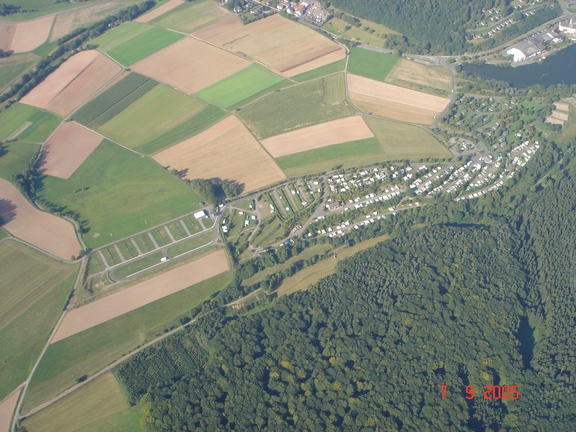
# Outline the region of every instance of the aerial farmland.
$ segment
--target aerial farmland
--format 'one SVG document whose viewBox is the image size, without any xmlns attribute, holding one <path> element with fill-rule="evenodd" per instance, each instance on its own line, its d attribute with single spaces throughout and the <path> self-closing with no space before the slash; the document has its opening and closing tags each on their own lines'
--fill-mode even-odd
<svg viewBox="0 0 576 432">
<path fill-rule="evenodd" d="M 239 267 L 269 250 L 290 245 L 299 235 L 333 237 L 310 228 L 320 214 L 335 218 L 352 197 L 344 187 L 337 192 L 348 199 L 328 199 L 330 173 L 376 173 L 363 186 L 391 180 L 381 188 L 382 200 L 407 211 L 413 200 L 395 172 L 432 163 L 449 164 L 454 154 L 433 128 L 449 105 L 453 82 L 447 69 L 415 62 L 389 54 L 349 46 L 270 8 L 246 18 L 213 0 L 145 2 L 107 0 L 74 5 L 56 3 L 26 19 L 0 22 L 0 50 L 14 50 L 13 58 L 0 59 L 0 70 L 9 72 L 0 84 L 6 90 L 33 72 L 36 63 L 65 45 L 69 51 L 49 61 L 50 72 L 31 87 L 4 100 L 0 117 L 0 189 L 0 264 L 12 266 L 7 284 L 0 281 L 0 291 L 15 296 L 10 284 L 21 284 L 35 301 L 28 309 L 0 308 L 0 338 L 8 337 L 18 348 L 13 356 L 0 351 L 9 372 L 25 361 L 26 367 L 0 385 L 1 408 L 12 413 L 31 431 L 57 430 L 61 417 L 70 411 L 74 430 L 109 427 L 129 430 L 141 417 L 133 413 L 113 371 L 116 365 L 175 332 L 190 328 L 210 301 L 225 309 L 239 299 L 218 300 L 218 294 L 231 289 Z M 42 307 L 46 309 L 34 322 L 44 330 L 29 329 L 20 337 L 3 324 L 20 322 Z M 50 277 L 43 295 L 39 295 L 38 275 L 25 273 L 33 265 L 44 268 Z M 301 254 L 307 259 L 327 255 L 332 247 L 320 242 Z M 298 275 L 283 284 L 280 296 L 307 288 Z M 105 406 L 98 415 L 77 409 L 78 404 Z M 368 193 L 358 205 L 375 206 Z M 336 260 L 321 272 L 327 276 L 336 269 Z M 336 232 L 354 228 L 340 221 Z M 269 277 L 250 275 L 249 280 L 268 281 Z M 117 404 L 106 404 L 106 391 Z M 85 36 L 75 48 L 67 44 Z"/>
</svg>

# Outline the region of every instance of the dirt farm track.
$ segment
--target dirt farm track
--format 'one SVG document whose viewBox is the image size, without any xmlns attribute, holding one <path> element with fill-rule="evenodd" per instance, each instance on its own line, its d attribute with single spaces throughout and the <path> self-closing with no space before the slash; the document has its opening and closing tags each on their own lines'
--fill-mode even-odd
<svg viewBox="0 0 576 432">
<path fill-rule="evenodd" d="M 78 240 L 73 226 L 70 222 L 58 217 L 41 211 L 32 206 L 12 184 L 4 179 L 0 179 L 0 217 L 5 221 L 3 228 L 19 239 L 23 240 L 62 259 L 69 260 L 78 254 L 82 248 Z"/>
<path fill-rule="evenodd" d="M 68 312 L 57 331 L 53 339 L 53 343 L 105 322 L 184 289 L 224 272 L 229 269 L 226 254 L 223 250 L 219 250 L 196 260 L 175 268 L 152 278 L 145 280 L 125 289 Z"/>
</svg>

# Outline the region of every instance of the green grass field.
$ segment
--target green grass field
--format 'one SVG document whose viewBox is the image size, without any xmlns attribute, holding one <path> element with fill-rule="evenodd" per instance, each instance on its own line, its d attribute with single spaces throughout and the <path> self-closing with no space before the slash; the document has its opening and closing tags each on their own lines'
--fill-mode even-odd
<svg viewBox="0 0 576 432">
<path fill-rule="evenodd" d="M 284 172 L 289 176 L 295 176 L 325 171 L 333 168 L 339 165 L 351 166 L 369 163 L 380 156 L 382 152 L 378 141 L 374 138 L 365 139 L 311 150 L 287 156 L 281 157 L 276 159 L 277 163 Z"/>
<path fill-rule="evenodd" d="M 124 78 L 83 106 L 73 114 L 73 119 L 96 130 L 97 129 L 113 118 L 157 85 L 157 82 L 147 77 L 135 73 L 131 73 Z"/>
<path fill-rule="evenodd" d="M 111 373 L 107 373 L 31 417 L 22 422 L 28 432 L 61 432 L 65 426 L 66 430 L 83 431 L 99 431 L 132 432 L 140 429 L 139 422 L 142 413 L 139 409 L 135 409 L 130 406 L 122 387 Z"/>
<path fill-rule="evenodd" d="M 200 199 L 191 189 L 152 160 L 135 154 L 108 141 L 104 140 L 69 179 L 61 179 L 53 177 L 45 177 L 43 190 L 39 194 L 46 200 L 78 212 L 82 220 L 87 218 L 90 230 L 84 237 L 88 246 L 92 248 L 107 244 L 197 209 Z"/>
<path fill-rule="evenodd" d="M 41 351 L 67 300 L 79 266 L 61 263 L 18 242 L 9 240 L 0 243 L 0 267 L 2 275 L 0 279 L 0 335 L 0 365 L 0 401 L 24 381 Z"/>
<path fill-rule="evenodd" d="M 363 19 L 361 20 L 363 24 L 359 27 L 349 24 L 341 18 L 334 17 L 322 26 L 322 28 L 346 39 L 351 40 L 356 40 L 366 45 L 384 48 L 385 39 L 381 35 L 394 34 L 398 34 L 397 32 L 383 25 Z"/>
<path fill-rule="evenodd" d="M 300 74 L 293 77 L 291 79 L 297 82 L 303 82 L 318 78 L 341 71 L 343 71 L 346 66 L 346 58 L 338 61 L 318 68 L 311 71 Z"/>
<path fill-rule="evenodd" d="M 206 101 L 223 108 L 227 108 L 240 102 L 280 82 L 283 78 L 263 69 L 257 65 L 253 65 L 201 91 L 197 96 Z"/>
<path fill-rule="evenodd" d="M 11 21 L 16 21 L 27 20 L 62 11 L 73 8 L 78 7 L 77 3 L 40 0 L 19 0 L 9 3 L 21 7 L 21 10 L 28 10 L 31 12 L 23 12 L 12 14 L 2 17 L 2 20 Z M 89 4 L 95 3 L 99 0 L 88 0 L 82 3 Z M 128 0 L 120 0 L 126 3 Z"/>
<path fill-rule="evenodd" d="M 97 45 L 103 51 L 107 52 L 119 46 L 129 40 L 136 37 L 150 29 L 149 25 L 128 21 L 106 32 L 100 36 L 92 40 L 90 44 Z"/>
<path fill-rule="evenodd" d="M 238 114 L 255 133 L 260 138 L 266 138 L 297 129 L 349 116 L 355 113 L 345 100 L 345 83 L 343 74 L 335 74 L 327 77 L 297 85 L 268 95 L 241 109 Z"/>
<path fill-rule="evenodd" d="M 146 31 L 126 40 L 122 43 L 111 49 L 106 51 L 109 55 L 120 63 L 125 66 L 130 66 L 138 61 L 147 57 L 152 54 L 184 37 L 184 35 L 178 33 L 163 29 L 151 27 Z"/>
<path fill-rule="evenodd" d="M 150 23 L 157 26 L 172 29 L 186 33 L 192 33 L 210 25 L 214 24 L 223 19 L 231 15 L 228 11 L 218 5 L 212 1 L 206 0 L 204 1 L 196 1 L 191 4 L 184 4 L 155 19 Z"/>
<path fill-rule="evenodd" d="M 7 144 L 2 156 L 3 151 L 0 151 L 0 177 L 15 183 L 14 177 L 18 174 L 23 173 L 27 168 L 30 161 L 32 160 L 39 148 L 38 144 L 23 143 L 17 142 L 15 143 Z"/>
<path fill-rule="evenodd" d="M 147 269 L 152 266 L 158 264 L 165 255 L 163 252 L 159 251 L 146 256 L 140 259 L 114 269 L 114 273 L 113 274 L 115 278 L 124 278 L 134 274 L 140 271 Z"/>
<path fill-rule="evenodd" d="M 4 229 L 0 227 L 0 240 L 11 237 L 9 233 Z"/>
<path fill-rule="evenodd" d="M 19 76 L 35 62 L 33 61 L 26 61 L 12 64 L 8 64 L 0 67 L 0 90 L 2 90 L 10 84 L 14 80 Z"/>
<path fill-rule="evenodd" d="M 30 121 L 32 123 L 25 130 L 18 135 L 18 140 L 40 143 L 44 142 L 57 127 L 60 123 L 62 119 L 55 115 L 46 111 L 27 105 L 16 103 L 6 110 L 0 113 L 0 141 L 4 141 L 10 138 Z"/>
<path fill-rule="evenodd" d="M 382 149 L 382 160 L 412 159 L 433 158 L 447 158 L 452 155 L 450 151 L 443 146 L 430 134 L 422 128 L 418 127 L 377 118 L 367 117 L 363 118 L 376 137 Z"/>
<path fill-rule="evenodd" d="M 351 48 L 350 53 L 349 60 L 347 69 L 349 73 L 362 76 L 380 81 L 384 81 L 398 61 L 399 57 L 390 54 L 386 54 L 359 48 Z"/>
<path fill-rule="evenodd" d="M 207 299 L 212 294 L 226 287 L 233 279 L 231 272 L 226 272 L 179 292 L 164 298 L 117 318 L 51 345 L 47 351 L 32 380 L 28 395 L 24 403 L 24 409 L 28 410 L 74 384 L 78 377 L 96 372 L 129 351 L 162 334 L 169 323 Z"/>
<path fill-rule="evenodd" d="M 33 53 L 41 57 L 44 57 L 48 55 L 57 45 L 57 41 L 53 41 L 51 42 L 47 41 L 35 49 L 34 48 Z"/>
<path fill-rule="evenodd" d="M 130 148 L 141 151 L 144 146 L 152 141 L 169 133 L 188 121 L 192 121 L 196 115 L 200 114 L 209 107 L 206 103 L 164 85 L 159 84 L 99 129 L 100 132 L 118 142 Z"/>
<path fill-rule="evenodd" d="M 199 235 L 169 247 L 167 252 L 168 256 L 172 257 L 176 257 L 180 255 L 195 249 L 199 247 L 204 246 L 212 242 L 213 238 L 212 232 L 207 232 L 207 233 Z"/>
</svg>

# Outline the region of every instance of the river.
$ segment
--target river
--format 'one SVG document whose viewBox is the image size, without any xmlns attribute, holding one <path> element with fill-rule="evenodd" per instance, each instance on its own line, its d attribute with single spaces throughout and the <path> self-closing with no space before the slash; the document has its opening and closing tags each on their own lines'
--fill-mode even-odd
<svg viewBox="0 0 576 432">
<path fill-rule="evenodd" d="M 481 65 L 467 65 L 463 66 L 463 70 L 473 75 L 486 79 L 495 79 L 507 82 L 513 86 L 523 88 L 538 84 L 546 86 L 560 84 L 576 84 L 576 42 L 556 54 L 549 57 L 541 63 L 534 63 L 529 65 L 516 67 L 501 67 L 487 64 Z"/>
</svg>

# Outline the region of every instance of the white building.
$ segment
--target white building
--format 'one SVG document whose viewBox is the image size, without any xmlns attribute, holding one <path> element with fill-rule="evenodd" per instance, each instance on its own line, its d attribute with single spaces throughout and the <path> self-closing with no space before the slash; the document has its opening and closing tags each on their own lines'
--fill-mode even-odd
<svg viewBox="0 0 576 432">
<path fill-rule="evenodd" d="M 573 17 L 568 22 L 564 23 L 560 22 L 558 29 L 561 32 L 565 33 L 569 36 L 574 37 L 576 37 L 576 26 L 573 21 Z"/>
<path fill-rule="evenodd" d="M 197 219 L 200 219 L 207 216 L 206 211 L 202 210 L 194 213 L 194 217 Z"/>
<path fill-rule="evenodd" d="M 514 62 L 518 62 L 522 61 L 526 59 L 526 55 L 520 50 L 517 48 L 510 48 L 506 53 L 513 56 L 513 60 Z"/>
</svg>

